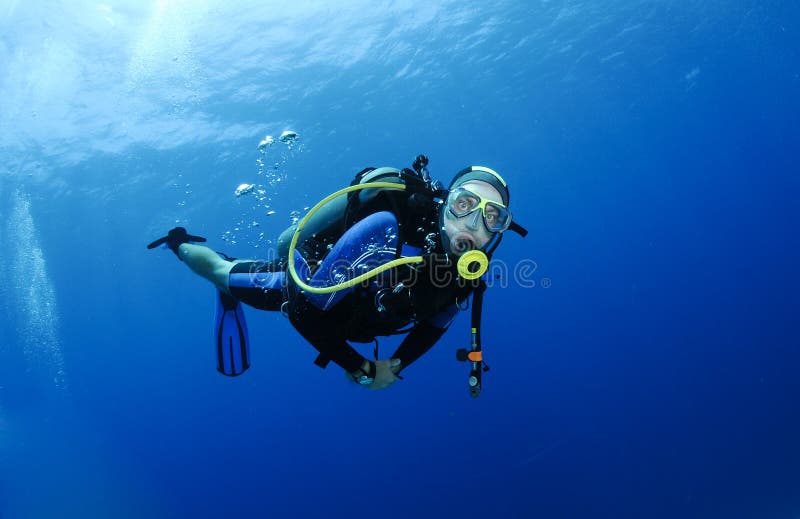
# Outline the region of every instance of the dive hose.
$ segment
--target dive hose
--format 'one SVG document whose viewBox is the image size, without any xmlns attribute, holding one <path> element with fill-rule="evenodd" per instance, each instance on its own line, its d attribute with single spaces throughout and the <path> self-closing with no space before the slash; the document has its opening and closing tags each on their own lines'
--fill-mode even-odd
<svg viewBox="0 0 800 519">
<path fill-rule="evenodd" d="M 341 189 L 324 198 L 310 209 L 306 215 L 300 220 L 291 240 L 288 252 L 288 272 L 296 284 L 301 290 L 314 294 L 330 294 L 353 287 L 377 276 L 386 271 L 399 266 L 424 262 L 424 256 L 412 256 L 395 259 L 344 282 L 324 287 L 313 287 L 300 277 L 296 270 L 294 253 L 302 231 L 312 216 L 328 203 L 338 197 L 358 190 L 380 188 L 384 189 L 405 190 L 406 185 L 388 182 L 372 182 L 351 186 Z M 485 273 L 488 268 L 488 257 L 481 251 L 474 250 L 466 253 L 459 258 L 457 265 L 459 275 L 468 280 L 476 279 Z"/>
</svg>

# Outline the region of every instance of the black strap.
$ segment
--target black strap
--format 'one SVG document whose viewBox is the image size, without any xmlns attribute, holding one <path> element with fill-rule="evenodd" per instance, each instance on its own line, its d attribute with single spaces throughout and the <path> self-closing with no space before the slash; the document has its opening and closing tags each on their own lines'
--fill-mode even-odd
<svg viewBox="0 0 800 519">
<path fill-rule="evenodd" d="M 523 227 L 519 224 L 513 221 L 512 222 L 509 227 L 509 231 L 510 230 L 518 234 L 523 238 L 527 236 L 528 232 L 528 230 Z"/>
<path fill-rule="evenodd" d="M 331 360 L 328 356 L 322 353 L 321 353 L 314 359 L 314 364 L 323 369 L 327 367 Z"/>
</svg>

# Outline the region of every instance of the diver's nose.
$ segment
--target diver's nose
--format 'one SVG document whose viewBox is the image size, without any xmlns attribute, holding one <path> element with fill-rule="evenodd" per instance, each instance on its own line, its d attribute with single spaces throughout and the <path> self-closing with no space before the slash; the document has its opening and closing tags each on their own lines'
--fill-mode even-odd
<svg viewBox="0 0 800 519">
<path fill-rule="evenodd" d="M 477 209 L 472 215 L 466 218 L 465 225 L 467 228 L 473 231 L 478 230 L 481 223 L 481 212 Z"/>
</svg>

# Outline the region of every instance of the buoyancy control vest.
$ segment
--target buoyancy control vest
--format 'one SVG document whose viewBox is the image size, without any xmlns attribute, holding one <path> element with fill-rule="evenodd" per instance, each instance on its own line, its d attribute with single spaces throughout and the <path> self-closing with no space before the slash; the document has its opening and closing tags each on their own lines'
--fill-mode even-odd
<svg viewBox="0 0 800 519">
<path fill-rule="evenodd" d="M 302 238 L 295 247 L 313 270 L 320 263 L 339 238 L 356 223 L 380 211 L 390 211 L 398 222 L 398 245 L 396 257 L 424 254 L 429 260 L 420 265 L 397 267 L 392 274 L 392 286 L 382 288 L 379 294 L 373 293 L 368 285 L 360 286 L 339 303 L 342 312 L 334 311 L 340 319 L 347 339 L 357 342 L 371 342 L 375 336 L 392 334 L 409 324 L 429 319 L 450 305 L 463 303 L 477 285 L 476 279 L 469 281 L 459 277 L 455 265 L 443 252 L 439 230 L 439 214 L 445 190 L 425 177 L 420 171 L 387 167 L 375 168 L 369 167 L 357 173 L 351 182 L 350 186 L 380 182 L 403 184 L 405 189 L 370 188 L 354 191 L 330 201 L 308 220 L 304 228 Z M 282 233 L 278 241 L 278 253 L 283 260 L 288 257 L 289 243 L 297 227 L 293 225 Z"/>
</svg>

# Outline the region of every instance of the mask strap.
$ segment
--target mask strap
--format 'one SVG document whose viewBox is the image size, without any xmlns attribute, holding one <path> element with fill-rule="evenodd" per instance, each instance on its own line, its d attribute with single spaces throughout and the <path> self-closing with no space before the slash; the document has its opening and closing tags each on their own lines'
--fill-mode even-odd
<svg viewBox="0 0 800 519">
<path fill-rule="evenodd" d="M 523 238 L 527 236 L 528 232 L 525 228 L 520 225 L 512 220 L 511 225 L 510 223 L 509 230 L 510 230 L 518 234 Z"/>
</svg>

